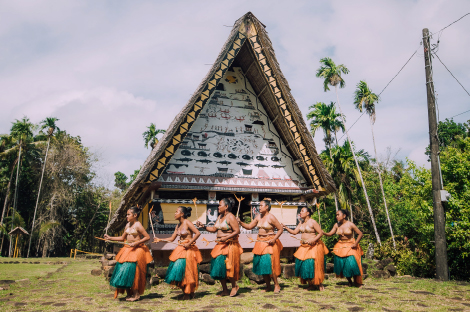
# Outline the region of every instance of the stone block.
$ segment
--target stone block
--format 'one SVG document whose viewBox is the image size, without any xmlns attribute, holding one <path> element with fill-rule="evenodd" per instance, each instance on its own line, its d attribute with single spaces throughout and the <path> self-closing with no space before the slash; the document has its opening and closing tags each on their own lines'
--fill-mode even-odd
<svg viewBox="0 0 470 312">
<path fill-rule="evenodd" d="M 199 271 L 203 273 L 210 274 L 211 264 L 209 263 L 205 263 L 207 264 L 200 264 L 199 267 Z"/>
<path fill-rule="evenodd" d="M 260 284 L 264 283 L 264 280 L 262 276 L 259 276 L 255 274 L 252 272 L 252 267 L 250 266 L 248 266 L 244 268 L 244 272 L 247 277 L 252 281 L 257 282 L 255 283 Z"/>
<path fill-rule="evenodd" d="M 384 268 L 388 271 L 391 276 L 395 276 L 397 272 L 396 269 L 396 267 L 394 265 L 390 264 Z"/>
<path fill-rule="evenodd" d="M 381 270 L 383 270 L 384 266 L 383 266 L 382 262 L 377 262 L 375 265 L 376 269 Z"/>
<path fill-rule="evenodd" d="M 114 254 L 107 254 L 104 256 L 106 260 L 111 260 L 115 259 L 116 255 Z"/>
<path fill-rule="evenodd" d="M 107 265 L 110 266 L 114 266 L 118 263 L 117 262 L 116 260 L 112 260 L 108 261 Z"/>
<path fill-rule="evenodd" d="M 380 261 L 381 264 L 382 262 L 383 267 L 385 267 L 392 263 L 393 263 L 393 259 L 391 258 L 387 258 Z"/>
<path fill-rule="evenodd" d="M 283 278 L 289 279 L 295 277 L 295 264 L 285 264 L 283 265 L 282 266 L 282 274 Z"/>
<path fill-rule="evenodd" d="M 104 276 L 112 276 L 115 267 L 113 266 L 105 266 L 103 269 Z"/>
<path fill-rule="evenodd" d="M 252 263 L 254 255 L 252 252 L 245 252 L 241 254 L 241 263 L 243 264 L 247 264 Z"/>
<path fill-rule="evenodd" d="M 365 258 L 366 257 L 368 259 L 373 259 L 374 257 L 374 245 L 373 243 L 369 243 L 368 248 L 366 254 Z"/>
<path fill-rule="evenodd" d="M 368 278 L 368 274 L 363 274 L 363 280 L 367 279 Z"/>
<path fill-rule="evenodd" d="M 155 272 L 157 276 L 158 275 L 159 278 L 164 279 L 166 275 L 167 269 L 168 268 L 164 268 L 158 267 L 160 268 L 155 268 Z"/>
<path fill-rule="evenodd" d="M 327 263 L 326 266 L 326 273 L 333 273 L 334 271 L 334 264 L 332 263 Z"/>
<path fill-rule="evenodd" d="M 159 285 L 160 281 L 161 280 L 157 277 L 153 276 L 150 279 L 150 283 L 152 286 L 156 286 Z"/>
<path fill-rule="evenodd" d="M 215 284 L 215 280 L 208 274 L 206 273 L 202 273 L 202 279 L 206 284 L 213 285 Z"/>
<path fill-rule="evenodd" d="M 363 274 L 367 274 L 368 265 L 364 263 L 362 264 Z"/>
<path fill-rule="evenodd" d="M 94 276 L 100 276 L 102 274 L 102 270 L 100 269 L 95 269 L 91 271 L 91 274 Z"/>
</svg>

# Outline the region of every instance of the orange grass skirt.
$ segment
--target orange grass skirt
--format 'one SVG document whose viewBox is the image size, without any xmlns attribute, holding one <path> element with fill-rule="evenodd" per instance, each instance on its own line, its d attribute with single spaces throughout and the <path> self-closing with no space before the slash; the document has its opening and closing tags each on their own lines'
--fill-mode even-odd
<svg viewBox="0 0 470 312">
<path fill-rule="evenodd" d="M 182 281 L 176 285 L 183 290 L 184 294 L 189 294 L 193 293 L 197 290 L 199 278 L 198 273 L 198 264 L 202 262 L 202 258 L 201 254 L 199 250 L 196 245 L 192 245 L 187 249 L 182 246 L 177 246 L 172 253 L 169 258 L 170 261 L 175 261 L 182 258 L 186 259 L 185 275 Z M 188 240 L 184 241 L 179 241 L 179 243 L 186 243 L 190 241 Z"/>
<path fill-rule="evenodd" d="M 154 260 L 147 246 L 142 244 L 135 247 L 131 247 L 127 245 L 124 245 L 119 252 L 116 257 L 116 261 L 120 263 L 129 262 L 137 262 L 136 271 L 133 285 L 130 289 L 133 293 L 138 292 L 140 296 L 144 293 L 146 284 L 146 280 L 147 264 Z M 118 294 L 125 292 L 125 289 L 116 288 L 114 299 L 117 298 Z"/>
<path fill-rule="evenodd" d="M 314 245 L 306 244 L 302 243 L 295 253 L 294 252 L 294 257 L 302 261 L 309 259 L 314 259 L 314 275 L 314 279 L 309 282 L 315 285 L 320 285 L 324 281 L 325 273 L 325 261 L 324 259 L 325 255 L 329 253 L 328 249 L 322 240 L 318 240 Z M 301 284 L 305 284 L 308 282 L 300 277 Z"/>
<path fill-rule="evenodd" d="M 218 242 L 216 246 L 212 249 L 211 255 L 214 259 L 221 255 L 227 256 L 225 261 L 227 273 L 227 278 L 238 280 L 240 279 L 240 257 L 243 252 L 243 248 L 240 245 L 238 239 L 238 235 L 226 242 Z"/>
<path fill-rule="evenodd" d="M 262 236 L 258 235 L 257 240 L 260 240 L 255 243 L 253 250 L 252 249 L 253 254 L 258 255 L 270 254 L 271 256 L 272 271 L 274 276 L 281 276 L 280 254 L 283 248 L 283 245 L 278 238 L 272 246 L 263 241 L 269 241 L 273 239 L 276 235 Z"/>
<path fill-rule="evenodd" d="M 333 253 L 338 257 L 345 258 L 345 257 L 354 256 L 360 271 L 360 276 L 354 276 L 354 280 L 356 284 L 362 285 L 363 279 L 362 280 L 363 272 L 361 257 L 365 254 L 359 244 L 355 249 L 349 247 L 356 242 L 354 237 L 350 239 L 345 241 L 339 240 L 335 245 L 333 249 Z M 336 276 L 342 278 L 345 277 L 341 274 Z"/>
</svg>

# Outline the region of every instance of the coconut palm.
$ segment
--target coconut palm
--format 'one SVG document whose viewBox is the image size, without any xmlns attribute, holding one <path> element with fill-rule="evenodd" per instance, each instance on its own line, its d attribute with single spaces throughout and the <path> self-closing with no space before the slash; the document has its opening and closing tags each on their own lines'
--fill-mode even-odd
<svg viewBox="0 0 470 312">
<path fill-rule="evenodd" d="M 335 87 L 335 92 L 336 94 L 339 111 L 343 120 L 343 124 L 346 126 L 345 118 L 344 117 L 339 100 L 338 91 L 338 86 L 343 89 L 345 86 L 345 81 L 341 76 L 343 73 L 348 75 L 349 71 L 344 65 L 336 65 L 331 58 L 326 57 L 321 59 L 320 62 L 322 64 L 317 71 L 316 76 L 324 79 L 324 92 L 331 90 L 329 88 L 330 85 Z M 353 148 L 354 147 L 350 146 L 356 165 L 362 185 L 363 190 L 368 207 L 372 224 L 375 232 L 376 238 L 381 246 L 381 241 L 376 226 L 375 221 L 366 188 L 358 162 Z M 351 145 L 351 139 L 346 128 L 346 133 L 348 140 L 349 144 Z"/>
<path fill-rule="evenodd" d="M 34 212 L 32 225 L 30 238 L 28 246 L 27 258 L 29 258 L 30 248 L 33 235 L 34 228 L 37 209 L 40 196 L 43 179 L 47 160 L 48 152 L 50 144 L 50 140 L 56 130 L 60 131 L 56 124 L 59 119 L 55 117 L 48 117 L 44 120 L 40 122 L 40 130 L 43 131 L 47 129 L 47 144 L 45 157 L 42 170 L 37 199 Z"/>
<path fill-rule="evenodd" d="M 149 127 L 146 128 L 149 129 L 142 134 L 144 139 L 146 149 L 149 145 L 153 149 L 158 142 L 159 141 L 157 137 L 160 133 L 164 134 L 166 131 L 162 129 L 156 129 L 156 125 L 152 122 Z"/>
<path fill-rule="evenodd" d="M 331 102 L 328 106 L 327 104 L 320 102 L 315 103 L 308 108 L 312 110 L 307 114 L 307 120 L 313 119 L 310 124 L 311 132 L 312 136 L 314 137 L 317 130 L 321 128 L 324 133 L 324 140 L 329 150 L 331 151 L 332 136 L 332 132 L 336 133 L 335 134 L 336 144 L 337 142 L 337 131 L 341 129 L 344 133 L 345 128 L 343 122 L 339 118 L 340 114 L 336 113 L 335 108 L 335 103 Z M 335 191 L 334 195 L 336 211 L 338 210 L 338 206 L 337 195 Z M 331 158 L 331 152 L 330 155 Z"/>
<path fill-rule="evenodd" d="M 365 111 L 369 116 L 370 123 L 373 142 L 374 148 L 375 158 L 377 161 L 377 156 L 375 140 L 373 127 L 376 119 L 376 115 L 375 106 L 379 101 L 379 97 L 374 93 L 370 89 L 365 81 L 360 81 L 357 85 L 355 93 L 354 102 L 355 107 L 361 112 Z M 381 175 L 380 169 L 378 166 L 377 169 L 378 175 L 383 198 L 384 205 L 391 234 L 393 242 L 394 247 L 396 250 L 396 245 L 390 219 L 386 200 Z"/>
<path fill-rule="evenodd" d="M 34 126 L 27 117 L 23 117 L 22 120 L 17 120 L 13 123 L 10 134 L 16 141 L 18 143 L 14 146 L 0 153 L 0 156 L 4 157 L 18 151 L 18 154 L 16 162 L 18 163 L 17 168 L 15 186 L 15 190 L 13 200 L 13 210 L 12 214 L 14 217 L 17 203 L 18 186 L 19 182 L 19 178 L 21 163 L 21 157 L 22 151 L 33 138 L 33 130 Z M 14 218 L 11 225 L 11 230 L 14 230 L 15 221 Z M 12 243 L 10 239 L 9 257 L 11 255 Z M 7 193 L 6 200 L 9 197 Z"/>
</svg>

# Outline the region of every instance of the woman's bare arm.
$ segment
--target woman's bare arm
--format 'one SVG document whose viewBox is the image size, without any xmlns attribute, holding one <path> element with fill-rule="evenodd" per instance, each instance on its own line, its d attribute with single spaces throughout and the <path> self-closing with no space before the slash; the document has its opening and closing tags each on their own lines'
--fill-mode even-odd
<svg viewBox="0 0 470 312">
<path fill-rule="evenodd" d="M 335 224 L 330 232 L 327 233 L 327 232 L 322 231 L 323 235 L 327 236 L 331 236 L 335 234 L 338 228 L 338 226 L 336 222 Z"/>
<path fill-rule="evenodd" d="M 281 226 L 287 231 L 291 234 L 295 235 L 299 233 L 300 231 L 300 224 L 301 226 L 300 222 L 299 225 L 293 230 L 289 228 L 283 224 L 281 222 Z"/>
<path fill-rule="evenodd" d="M 138 233 L 139 234 L 144 237 L 129 244 L 132 247 L 139 245 L 139 244 L 147 242 L 150 238 L 148 234 L 143 227 L 140 222 L 136 222 L 135 228 Z"/>
<path fill-rule="evenodd" d="M 185 220 L 185 223 L 187 223 L 188 229 L 195 234 L 192 238 L 188 243 L 184 245 L 185 248 L 189 248 L 191 244 L 195 242 L 199 237 L 201 234 L 197 228 L 195 227 L 193 223 L 188 220 Z"/>
<path fill-rule="evenodd" d="M 359 243 L 363 236 L 363 233 L 359 230 L 355 224 L 351 222 L 351 227 L 352 229 L 358 236 L 354 245 L 353 244 L 353 248 L 356 248 L 359 244 Z"/>
<path fill-rule="evenodd" d="M 274 238 L 270 241 L 269 240 L 269 244 L 273 245 L 278 238 L 279 238 L 283 231 L 283 227 L 274 215 L 270 214 L 268 217 L 268 222 L 272 225 L 277 228 L 278 231 L 277 232 Z"/>
<path fill-rule="evenodd" d="M 238 219 L 241 226 L 246 229 L 250 230 L 254 228 L 258 223 L 260 219 L 260 218 L 259 214 L 253 221 L 249 224 L 247 224 Z"/>
<path fill-rule="evenodd" d="M 308 222 L 310 223 L 311 227 L 313 227 L 318 234 L 311 240 L 309 242 L 310 244 L 314 244 L 317 241 L 323 236 L 323 232 L 320 226 L 315 220 L 311 219 Z"/>
</svg>

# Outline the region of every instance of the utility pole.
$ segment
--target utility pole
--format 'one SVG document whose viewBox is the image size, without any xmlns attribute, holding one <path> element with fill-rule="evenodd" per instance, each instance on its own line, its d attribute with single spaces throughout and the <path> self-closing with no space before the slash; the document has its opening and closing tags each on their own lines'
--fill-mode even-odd
<svg viewBox="0 0 470 312">
<path fill-rule="evenodd" d="M 435 96 L 432 73 L 432 67 L 429 30 L 426 28 L 422 30 L 423 36 L 423 41 L 425 65 L 426 86 L 427 92 L 427 99 L 429 126 L 430 145 L 431 157 L 432 186 L 434 221 L 435 249 L 436 271 L 436 278 L 443 281 L 449 280 L 449 272 L 447 258 L 447 251 L 445 231 L 445 215 L 443 205 L 441 199 L 441 191 L 443 186 L 441 183 L 439 161 L 439 151 L 437 127 L 436 110 Z"/>
</svg>

